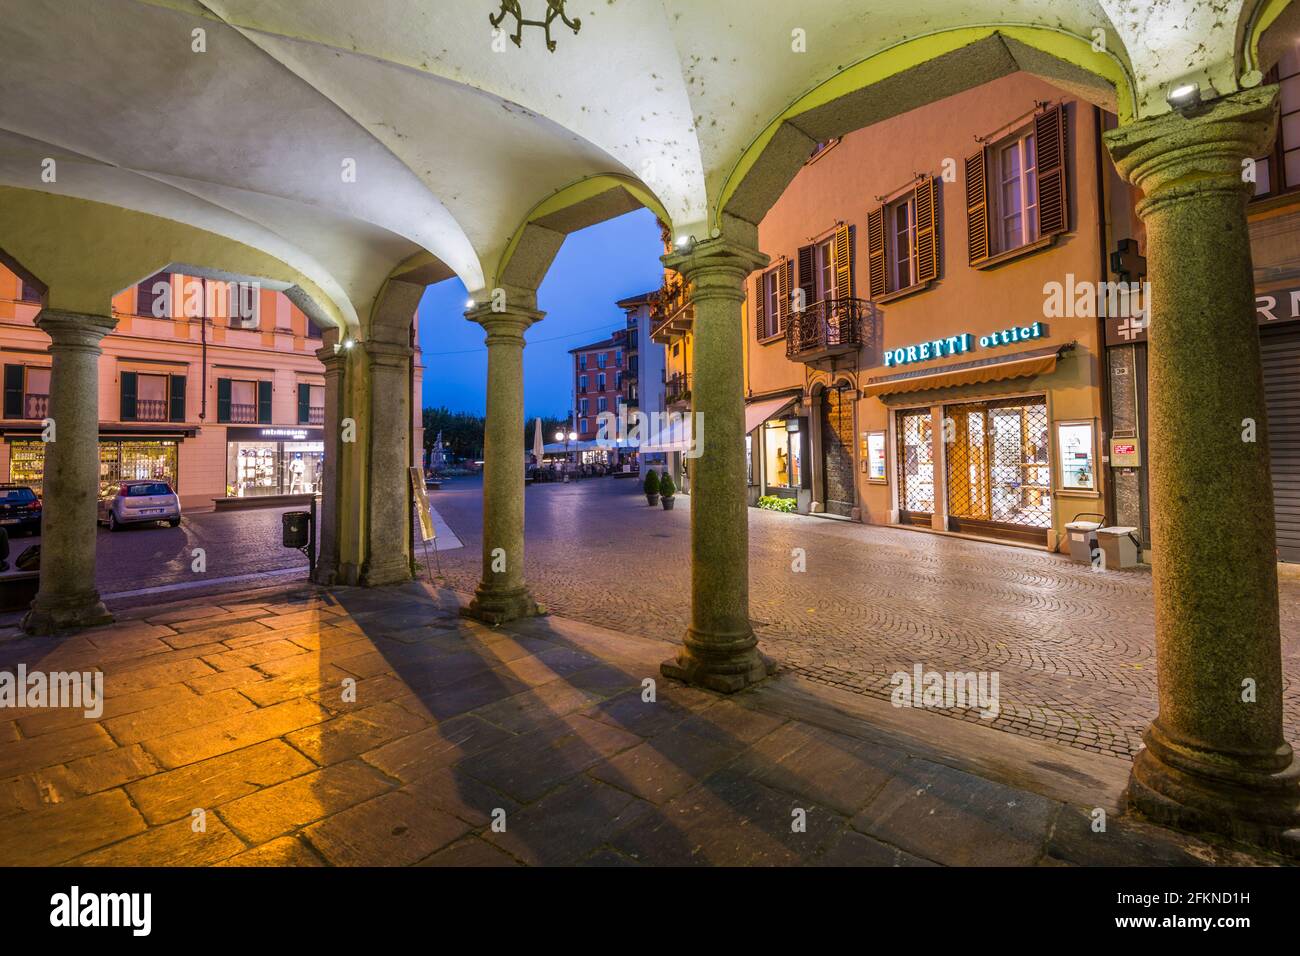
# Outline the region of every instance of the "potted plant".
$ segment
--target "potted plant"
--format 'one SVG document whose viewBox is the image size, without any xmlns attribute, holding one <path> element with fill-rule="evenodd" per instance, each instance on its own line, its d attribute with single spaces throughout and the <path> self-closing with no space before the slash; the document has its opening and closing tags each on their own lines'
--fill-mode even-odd
<svg viewBox="0 0 1300 956">
<path fill-rule="evenodd" d="M 643 489 L 649 506 L 653 507 L 659 502 L 659 473 L 651 468 L 647 473 L 644 482 Z"/>
<path fill-rule="evenodd" d="M 659 482 L 659 492 L 664 510 L 672 510 L 674 503 L 674 496 L 676 491 L 676 487 L 670 475 L 665 471 Z"/>
</svg>

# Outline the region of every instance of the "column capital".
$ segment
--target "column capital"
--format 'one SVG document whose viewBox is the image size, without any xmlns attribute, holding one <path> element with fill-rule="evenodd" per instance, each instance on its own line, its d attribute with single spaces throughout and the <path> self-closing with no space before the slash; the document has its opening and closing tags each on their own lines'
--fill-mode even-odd
<svg viewBox="0 0 1300 956">
<path fill-rule="evenodd" d="M 745 299 L 744 280 L 752 271 L 765 267 L 770 261 L 770 257 L 747 244 L 734 241 L 724 236 L 695 243 L 693 247 L 683 250 L 676 250 L 662 257 L 665 266 L 681 274 L 686 282 L 693 284 L 692 298 L 697 301 L 716 296 L 723 296 L 738 302 Z"/>
<path fill-rule="evenodd" d="M 61 310 L 45 308 L 36 317 L 35 324 L 51 338 L 51 348 L 71 348 L 98 349 L 102 339 L 116 327 L 117 321 L 113 316 L 71 312 Z"/>
<path fill-rule="evenodd" d="M 399 368 L 404 368 L 408 365 L 414 350 L 411 346 L 375 341 L 366 341 L 359 344 L 371 365 Z"/>
<path fill-rule="evenodd" d="M 489 347 L 501 344 L 513 344 L 524 347 L 524 332 L 536 322 L 544 318 L 545 313 L 537 309 L 509 306 L 500 311 L 494 310 L 491 303 L 480 303 L 465 311 L 466 320 L 482 325 L 486 332 L 486 343 Z"/>
<path fill-rule="evenodd" d="M 314 353 L 325 368 L 327 374 L 340 373 L 346 368 L 346 358 L 344 350 L 333 344 L 326 344 Z"/>
<path fill-rule="evenodd" d="M 1278 86 L 1270 85 L 1225 96 L 1187 115 L 1176 112 L 1142 120 L 1104 133 L 1104 140 L 1121 176 L 1145 193 L 1136 210 L 1143 217 L 1156 205 L 1207 193 L 1237 192 L 1246 199 L 1253 184 L 1243 176 L 1246 161 L 1265 153 L 1276 132 Z"/>
</svg>

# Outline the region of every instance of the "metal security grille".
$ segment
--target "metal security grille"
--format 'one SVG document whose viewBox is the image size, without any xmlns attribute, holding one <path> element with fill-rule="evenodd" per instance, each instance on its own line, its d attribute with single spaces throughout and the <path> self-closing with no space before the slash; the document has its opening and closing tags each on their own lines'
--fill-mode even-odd
<svg viewBox="0 0 1300 956">
<path fill-rule="evenodd" d="M 933 454 L 931 413 L 926 411 L 898 412 L 897 436 L 898 440 L 897 464 L 900 511 L 929 516 L 933 513 L 935 505 L 935 472 Z"/>
<path fill-rule="evenodd" d="M 1049 425 L 1045 399 L 1005 401 L 945 407 L 945 440 L 947 460 L 948 513 L 956 525 L 973 522 L 1041 529 L 1051 528 Z"/>
</svg>

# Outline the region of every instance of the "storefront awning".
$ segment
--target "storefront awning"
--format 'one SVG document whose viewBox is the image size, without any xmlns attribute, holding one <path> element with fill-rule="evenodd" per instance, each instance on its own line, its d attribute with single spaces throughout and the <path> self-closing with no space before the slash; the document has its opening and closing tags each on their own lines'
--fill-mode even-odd
<svg viewBox="0 0 1300 956">
<path fill-rule="evenodd" d="M 750 402 L 746 404 L 746 419 L 745 434 L 751 433 L 762 423 L 778 415 L 791 405 L 799 400 L 799 396 L 782 396 Z"/>
<path fill-rule="evenodd" d="M 1048 374 L 1055 369 L 1059 356 L 1070 348 L 1072 344 L 1058 348 L 1054 347 L 1010 355 L 996 359 L 947 367 L 910 372 L 870 379 L 862 390 L 863 396 L 878 396 L 916 392 Z"/>
<path fill-rule="evenodd" d="M 199 431 L 199 426 L 182 424 L 147 424 L 141 423 L 101 424 L 99 430 L 99 438 L 104 439 L 178 440 L 195 437 Z M 44 426 L 39 423 L 26 423 L 22 424 L 0 424 L 0 436 L 10 436 L 23 438 L 41 436 Z"/>
</svg>

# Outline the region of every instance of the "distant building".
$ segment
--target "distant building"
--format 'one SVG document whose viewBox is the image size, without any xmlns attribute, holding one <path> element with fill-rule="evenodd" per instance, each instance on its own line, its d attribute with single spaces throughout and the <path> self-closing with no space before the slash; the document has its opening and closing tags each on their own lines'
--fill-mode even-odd
<svg viewBox="0 0 1300 956">
<path fill-rule="evenodd" d="M 664 412 L 664 351 L 652 340 L 653 310 L 657 290 L 621 300 L 616 304 L 627 314 L 628 368 L 629 393 L 628 398 L 629 411 L 640 411 L 647 417 Z M 663 467 L 665 456 L 662 452 L 643 452 L 638 456 L 642 475 L 648 467 Z"/>
<path fill-rule="evenodd" d="M 577 434 L 579 442 L 596 440 L 599 430 L 599 415 L 608 411 L 618 416 L 620 406 L 628 404 L 631 379 L 628 373 L 629 349 L 629 329 L 620 329 L 607 339 L 569 350 L 572 357 L 574 390 L 573 429 Z"/>
</svg>

